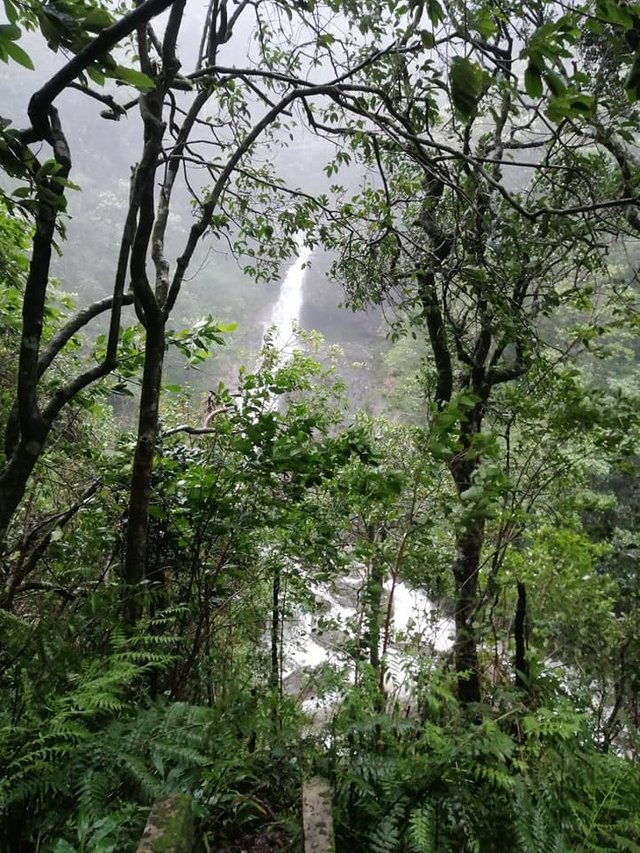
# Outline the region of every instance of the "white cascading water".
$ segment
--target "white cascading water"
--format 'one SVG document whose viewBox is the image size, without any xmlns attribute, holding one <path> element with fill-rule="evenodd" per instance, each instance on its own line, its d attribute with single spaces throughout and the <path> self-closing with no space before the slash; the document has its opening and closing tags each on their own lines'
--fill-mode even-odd
<svg viewBox="0 0 640 853">
<path fill-rule="evenodd" d="M 296 236 L 298 251 L 297 257 L 288 270 L 282 282 L 278 299 L 273 307 L 270 319 L 263 330 L 265 335 L 275 326 L 275 331 L 271 339 L 271 343 L 284 361 L 288 361 L 292 356 L 297 340 L 297 330 L 299 323 L 303 301 L 303 288 L 306 268 L 313 251 L 305 245 L 301 236 Z"/>
<path fill-rule="evenodd" d="M 286 691 L 300 697 L 304 709 L 315 716 L 317 720 L 326 719 L 339 699 L 337 693 L 331 693 L 319 701 L 315 693 L 313 671 L 319 665 L 328 662 L 338 666 L 352 682 L 355 675 L 355 660 L 343 651 L 344 639 L 362 631 L 358 605 L 365 583 L 365 568 L 361 567 L 350 575 L 339 579 L 334 586 L 325 583 L 314 585 L 312 589 L 320 612 L 313 614 L 297 609 L 285 626 L 283 656 L 283 673 Z M 402 582 L 396 582 L 393 588 L 389 642 L 385 654 L 385 688 L 390 701 L 406 701 L 412 697 L 417 656 L 442 654 L 451 648 L 455 629 L 453 621 L 442 615 L 424 591 L 412 589 Z M 391 594 L 391 581 L 385 583 L 386 596 Z"/>
<path fill-rule="evenodd" d="M 417 634 L 421 637 L 437 652 L 445 652 L 450 649 L 455 630 L 454 621 L 440 615 L 437 608 L 423 591 L 412 589 L 402 582 L 397 582 L 393 588 L 393 624 L 395 632 L 401 632 L 405 635 L 410 634 Z M 390 592 L 391 586 L 389 581 L 384 587 Z"/>
</svg>

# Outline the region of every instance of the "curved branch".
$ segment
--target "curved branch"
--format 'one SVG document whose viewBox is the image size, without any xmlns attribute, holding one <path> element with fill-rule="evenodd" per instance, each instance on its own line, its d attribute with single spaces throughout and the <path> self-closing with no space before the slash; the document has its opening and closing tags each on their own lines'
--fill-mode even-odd
<svg viewBox="0 0 640 853">
<path fill-rule="evenodd" d="M 176 268 L 164 308 L 165 316 L 169 315 L 179 294 L 184 276 L 197 245 L 210 223 L 218 203 L 227 184 L 236 167 L 267 127 L 294 101 L 313 95 L 330 95 L 334 94 L 332 86 L 321 85 L 307 88 L 296 88 L 287 94 L 261 118 L 236 148 L 226 164 L 214 186 L 208 201 L 204 204 L 200 220 L 191 227 L 183 254 L 177 259 Z"/>
<path fill-rule="evenodd" d="M 96 317 L 105 312 L 111 310 L 118 300 L 112 296 L 93 303 L 78 313 L 63 327 L 53 336 L 40 355 L 37 366 L 37 378 L 40 379 L 59 353 L 74 335 Z M 5 456 L 10 457 L 16 448 L 19 438 L 19 422 L 17 402 L 14 402 L 7 423 L 5 434 Z M 127 294 L 122 297 L 121 304 L 128 305 L 133 303 L 133 294 Z"/>
<path fill-rule="evenodd" d="M 619 168 L 624 190 L 627 196 L 619 200 L 619 205 L 626 205 L 624 215 L 628 223 L 635 231 L 640 233 L 640 211 L 638 207 L 639 201 L 635 191 L 635 181 L 634 176 L 640 168 L 640 163 L 628 146 L 615 134 L 608 130 L 598 122 L 594 122 L 594 135 L 595 141 L 603 146 L 615 159 Z"/>
<path fill-rule="evenodd" d="M 49 110 L 54 101 L 69 84 L 90 65 L 97 60 L 138 27 L 142 26 L 173 4 L 176 0 L 146 0 L 111 26 L 105 28 L 92 41 L 61 69 L 40 89 L 31 96 L 28 108 L 28 114 L 32 127 L 21 133 L 22 143 L 27 144 L 50 138 L 51 130 L 49 119 Z"/>
<path fill-rule="evenodd" d="M 26 438 L 34 436 L 43 428 L 37 398 L 37 390 L 39 351 L 42 334 L 46 293 L 48 284 L 52 249 L 58 211 L 64 206 L 64 182 L 60 179 L 66 179 L 72 166 L 68 146 L 59 122 L 57 110 L 50 106 L 47 120 L 50 124 L 50 137 L 58 170 L 51 180 L 45 180 L 38 191 L 35 231 L 33 239 L 31 257 L 23 301 L 21 338 L 18 367 L 17 404 L 21 433 Z"/>
<path fill-rule="evenodd" d="M 196 436 L 213 434 L 218 431 L 208 426 L 212 418 L 219 414 L 232 411 L 232 408 L 228 406 L 221 406 L 208 413 L 204 427 L 194 427 L 187 424 L 183 424 L 165 431 L 159 436 L 163 439 L 181 433 Z"/>
<path fill-rule="evenodd" d="M 26 559 L 18 564 L 7 580 L 4 592 L 0 601 L 0 609 L 10 609 L 15 596 L 25 580 L 33 570 L 49 546 L 54 529 L 65 527 L 72 518 L 89 502 L 100 486 L 100 481 L 96 480 L 86 489 L 79 500 L 65 511 L 49 519 L 50 528 L 35 546 Z M 34 589 L 39 587 L 33 586 Z"/>
<path fill-rule="evenodd" d="M 40 355 L 38 363 L 38 379 L 42 376 L 57 355 L 70 339 L 82 328 L 96 317 L 112 308 L 114 303 L 114 296 L 110 296 L 93 303 L 78 313 L 55 335 L 51 339 Z M 131 305 L 133 301 L 133 293 L 127 293 L 122 296 L 121 305 Z"/>
<path fill-rule="evenodd" d="M 453 373 L 451 356 L 441 309 L 435 288 L 435 277 L 432 270 L 417 274 L 422 311 L 427 327 L 432 352 L 436 367 L 437 381 L 435 395 L 437 408 L 441 409 L 450 401 L 453 388 Z"/>
<path fill-rule="evenodd" d="M 110 113 L 105 111 L 100 114 L 104 117 L 108 117 L 114 120 L 119 120 L 120 116 L 126 115 L 126 108 L 115 101 L 112 95 L 100 93 L 87 86 L 77 83 L 71 82 L 67 88 L 76 90 L 92 98 L 109 107 Z"/>
<path fill-rule="evenodd" d="M 164 73 L 170 77 L 174 76 L 180 68 L 180 63 L 176 55 L 176 49 L 177 39 L 183 19 L 186 0 L 177 0 L 173 6 L 169 18 L 165 31 L 161 49 L 163 66 Z"/>
</svg>

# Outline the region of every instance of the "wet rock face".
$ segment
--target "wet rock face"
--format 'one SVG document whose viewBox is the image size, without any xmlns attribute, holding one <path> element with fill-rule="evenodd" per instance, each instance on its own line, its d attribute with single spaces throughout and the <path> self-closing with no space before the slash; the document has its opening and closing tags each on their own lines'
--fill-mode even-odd
<svg viewBox="0 0 640 853">
<path fill-rule="evenodd" d="M 194 825 L 191 810 L 191 799 L 188 794 L 174 793 L 163 799 L 155 802 L 150 813 L 142 839 L 136 853 L 192 853 L 195 844 Z"/>
</svg>

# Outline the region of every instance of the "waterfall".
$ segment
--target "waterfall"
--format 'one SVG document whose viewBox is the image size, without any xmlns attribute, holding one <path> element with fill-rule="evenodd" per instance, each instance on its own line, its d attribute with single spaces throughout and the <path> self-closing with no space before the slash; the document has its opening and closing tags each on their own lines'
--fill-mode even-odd
<svg viewBox="0 0 640 853">
<path fill-rule="evenodd" d="M 396 632 L 400 632 L 405 635 L 418 634 L 433 647 L 434 651 L 442 653 L 450 650 L 455 632 L 455 624 L 453 620 L 440 615 L 436 606 L 421 589 L 413 589 L 403 582 L 397 582 L 393 587 L 393 627 Z M 391 589 L 392 583 L 388 581 L 384 586 L 388 593 Z"/>
<path fill-rule="evenodd" d="M 265 325 L 264 332 L 265 337 L 272 327 L 276 327 L 271 339 L 272 345 L 285 361 L 291 360 L 297 339 L 297 332 L 303 301 L 303 287 L 306 269 L 306 265 L 311 257 L 312 250 L 304 245 L 302 235 L 296 235 L 296 243 L 298 247 L 298 253 L 296 259 L 289 268 L 282 282 L 278 299 L 273 307 L 270 319 Z"/>
</svg>

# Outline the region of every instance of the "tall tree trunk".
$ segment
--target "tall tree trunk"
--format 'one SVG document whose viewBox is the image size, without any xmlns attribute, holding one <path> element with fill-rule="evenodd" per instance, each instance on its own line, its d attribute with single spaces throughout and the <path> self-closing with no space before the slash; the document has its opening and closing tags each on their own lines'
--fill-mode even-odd
<svg viewBox="0 0 640 853">
<path fill-rule="evenodd" d="M 126 623 L 133 626 L 141 616 L 143 602 L 141 585 L 147 575 L 147 538 L 153 467 L 158 426 L 159 408 L 165 346 L 165 322 L 163 317 L 159 314 L 147 321 L 144 368 L 142 381 L 137 442 L 135 450 L 131 480 L 123 593 L 125 597 L 124 614 Z"/>
<path fill-rule="evenodd" d="M 0 477 L 0 552 L 4 549 L 6 532 L 14 513 L 22 499 L 31 473 L 42 451 L 51 424 L 42 417 L 38 401 L 39 360 L 51 259 L 59 206 L 64 201 L 64 185 L 60 182 L 45 181 L 38 187 L 35 226 L 31 255 L 22 306 L 22 325 L 17 377 L 16 409 L 18 416 L 20 440 L 15 444 L 5 435 L 5 447 L 7 463 Z M 52 122 L 50 136 L 59 177 L 67 179 L 72 166 L 68 146 L 58 119 L 57 111 L 52 109 L 46 123 Z M 11 417 L 6 430 L 12 431 Z"/>
<path fill-rule="evenodd" d="M 460 702 L 464 704 L 479 702 L 481 698 L 476 632 L 473 624 L 477 605 L 478 583 L 478 575 L 485 528 L 484 519 L 480 518 L 471 522 L 459 531 L 456 537 L 456 547 L 453 568 L 456 592 L 454 659 L 456 673 L 460 676 L 457 689 Z"/>
<path fill-rule="evenodd" d="M 369 649 L 369 662 L 378 675 L 380 668 L 380 639 L 382 615 L 382 597 L 385 575 L 385 568 L 380 554 L 374 548 L 369 564 L 369 569 L 364 594 L 364 610 L 366 625 L 366 634 L 365 639 Z M 372 524 L 366 524 L 366 541 L 372 546 L 376 546 L 376 527 Z M 383 531 L 380 539 L 384 539 Z"/>
<path fill-rule="evenodd" d="M 518 594 L 514 628 L 515 640 L 515 685 L 517 688 L 524 689 L 528 686 L 529 676 L 529 672 L 528 663 L 526 659 L 526 649 L 527 635 L 526 626 L 526 610 L 527 606 L 526 597 L 526 587 L 523 582 L 517 581 L 517 590 Z"/>
<path fill-rule="evenodd" d="M 477 635 L 474 624 L 478 602 L 478 579 L 486 525 L 484 515 L 475 513 L 471 507 L 465 518 L 461 520 L 456 531 L 455 551 L 452 568 L 456 590 L 456 608 L 455 612 L 456 634 L 454 645 L 455 671 L 459 675 L 457 691 L 461 704 L 478 703 L 481 699 L 480 678 L 477 648 Z M 459 438 L 461 449 L 449 463 L 449 468 L 454 481 L 459 499 L 463 501 L 463 496 L 472 486 L 481 462 L 473 448 L 474 439 L 481 430 L 489 388 L 482 381 L 481 372 L 472 382 L 472 390 L 480 399 L 466 417 L 461 421 Z"/>
<path fill-rule="evenodd" d="M 28 154 L 28 145 L 46 141 L 51 145 L 58 168 L 52 180 L 46 178 L 39 180 L 35 227 L 29 272 L 25 288 L 16 404 L 19 426 L 19 441 L 15 418 L 11 417 L 7 426 L 6 463 L 0 475 L 0 556 L 6 545 L 6 535 L 10 522 L 24 495 L 29 478 L 40 455 L 51 427 L 61 408 L 83 388 L 112 370 L 116 345 L 110 346 L 103 368 L 90 370 L 69 383 L 59 405 L 54 405 L 49 416 L 40 412 L 38 405 L 38 384 L 40 377 L 65 343 L 54 349 L 48 362 L 42 368 L 40 348 L 51 257 L 57 219 L 65 193 L 64 179 L 68 178 L 71 168 L 70 151 L 54 103 L 57 97 L 87 68 L 124 38 L 172 5 L 177 0 L 148 0 L 106 27 L 32 95 L 27 109 L 31 127 L 21 132 L 14 142 L 24 148 L 22 157 Z M 113 326 L 117 330 L 119 323 L 119 307 L 117 306 Z M 50 200 L 52 196 L 57 200 L 53 205 Z"/>
<path fill-rule="evenodd" d="M 365 592 L 365 601 L 370 663 L 375 672 L 379 673 L 381 664 L 380 655 L 380 640 L 382 613 L 382 596 L 384 585 L 385 568 L 382 561 L 378 555 L 374 555 L 371 561 Z"/>
<path fill-rule="evenodd" d="M 275 566 L 274 571 L 272 585 L 272 608 L 271 631 L 271 663 L 270 684 L 273 690 L 278 690 L 279 694 L 281 689 L 280 676 L 280 656 L 279 652 L 280 630 L 280 601 L 281 571 L 279 566 Z"/>
<path fill-rule="evenodd" d="M 39 441 L 35 437 L 28 441 L 20 440 L 10 460 L 0 475 L 0 554 L 6 543 L 7 530 L 15 512 L 23 497 L 32 471 L 40 455 L 46 435 L 47 429 Z"/>
</svg>

